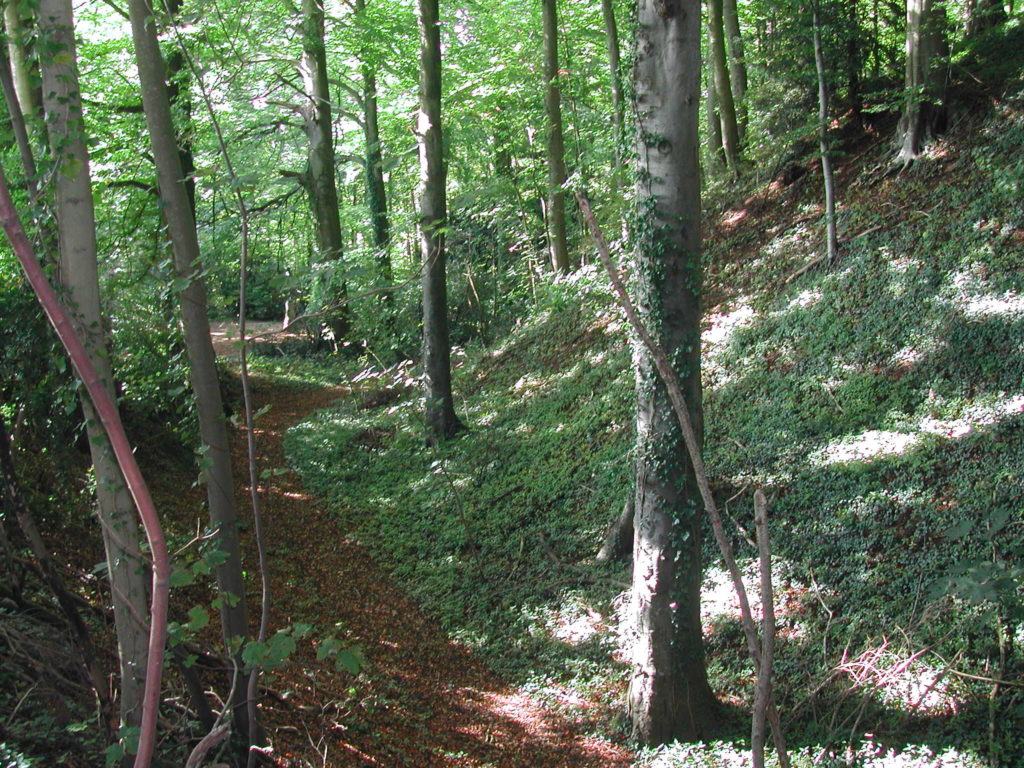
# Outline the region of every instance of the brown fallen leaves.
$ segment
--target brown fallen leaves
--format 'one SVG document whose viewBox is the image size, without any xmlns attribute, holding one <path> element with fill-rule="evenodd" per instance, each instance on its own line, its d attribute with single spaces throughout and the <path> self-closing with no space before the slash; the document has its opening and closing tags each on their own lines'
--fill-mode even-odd
<svg viewBox="0 0 1024 768">
<path fill-rule="evenodd" d="M 632 758 L 626 750 L 598 738 L 580 735 L 578 726 L 503 683 L 465 648 L 451 642 L 439 626 L 398 589 L 359 545 L 346 536 L 326 509 L 309 496 L 295 473 L 270 473 L 261 488 L 271 565 L 272 605 L 271 631 L 296 623 L 314 624 L 313 642 L 304 639 L 284 667 L 265 676 L 261 708 L 277 765 L 298 768 L 309 766 L 366 767 L 573 768 L 629 766 Z M 281 441 L 287 428 L 346 393 L 342 390 L 294 390 L 259 381 L 256 388 L 257 406 L 271 406 L 256 424 L 260 469 L 287 467 Z M 315 638 L 331 632 L 346 646 L 359 646 L 368 664 L 359 677 L 338 670 L 330 660 L 316 660 Z M 242 510 L 247 509 L 244 433 L 234 434 L 236 493 Z M 256 563 L 255 551 L 247 552 L 247 564 Z M 254 592 L 249 605 L 259 605 Z"/>
</svg>

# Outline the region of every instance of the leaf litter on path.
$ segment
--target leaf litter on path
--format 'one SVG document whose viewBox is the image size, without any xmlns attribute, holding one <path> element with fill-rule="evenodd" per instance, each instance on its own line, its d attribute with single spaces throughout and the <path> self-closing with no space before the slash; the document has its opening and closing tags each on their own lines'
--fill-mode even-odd
<svg viewBox="0 0 1024 768">
<path fill-rule="evenodd" d="M 296 624 L 314 624 L 315 628 L 283 666 L 265 675 L 261 709 L 278 766 L 293 768 L 313 766 L 404 768 L 577 768 L 630 766 L 631 753 L 596 736 L 582 734 L 576 724 L 498 679 L 470 650 L 457 644 L 390 579 L 359 544 L 346 535 L 329 512 L 307 493 L 296 473 L 275 471 L 287 466 L 282 444 L 286 429 L 345 394 L 345 389 L 315 390 L 289 388 L 258 379 L 256 389 L 257 407 L 271 406 L 256 424 L 259 468 L 265 471 L 261 491 L 272 588 L 271 632 Z M 316 639 L 335 635 L 343 647 L 358 647 L 367 664 L 358 677 L 337 668 L 330 659 L 317 660 Z M 248 492 L 244 432 L 233 435 L 237 499 L 247 508 Z M 254 588 L 249 597 L 254 615 L 259 602 Z M 254 547 L 247 552 L 247 563 L 256 563 Z"/>
</svg>

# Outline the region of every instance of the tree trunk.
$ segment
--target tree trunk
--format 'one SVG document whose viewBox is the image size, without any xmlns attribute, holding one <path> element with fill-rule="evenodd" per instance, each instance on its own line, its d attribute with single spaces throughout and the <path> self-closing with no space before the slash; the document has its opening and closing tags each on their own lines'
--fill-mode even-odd
<svg viewBox="0 0 1024 768">
<path fill-rule="evenodd" d="M 1005 22 L 1008 18 L 1002 0 L 968 0 L 966 34 L 970 36 L 998 26 Z"/>
<path fill-rule="evenodd" d="M 723 17 L 728 53 L 730 79 L 738 123 L 738 137 L 741 142 L 745 137 L 748 120 L 748 111 L 746 101 L 748 82 L 743 40 L 738 15 L 737 0 L 723 0 Z"/>
<path fill-rule="evenodd" d="M 831 161 L 828 134 L 828 91 L 826 77 L 826 70 L 821 38 L 820 15 L 820 0 L 809 0 L 812 12 L 813 40 L 817 75 L 819 108 L 819 144 L 825 196 L 827 243 L 827 258 L 830 264 L 835 262 L 838 255 L 838 245 L 835 210 L 835 183 Z"/>
<path fill-rule="evenodd" d="M 377 276 L 381 286 L 391 286 L 393 282 L 393 271 L 390 251 L 391 241 L 391 229 L 384 178 L 382 153 L 378 122 L 378 102 L 376 72 L 371 55 L 364 44 L 361 69 L 363 85 L 362 93 L 363 101 L 364 132 L 366 145 L 366 173 L 367 199 L 371 220 L 374 251 L 376 255 Z M 392 291 L 384 291 L 381 295 L 381 303 L 385 313 L 388 333 L 395 336 L 394 297 Z M 368 33 L 364 19 L 365 0 L 356 0 L 355 9 L 363 24 L 362 34 Z"/>
<path fill-rule="evenodd" d="M 446 275 L 445 233 L 446 219 L 446 175 L 441 118 L 441 55 L 438 0 L 419 0 L 420 59 L 420 109 L 418 119 L 418 132 L 420 173 L 419 202 L 420 251 L 422 263 L 423 341 L 426 410 L 425 417 L 428 444 L 437 444 L 452 436 L 463 427 L 454 410 L 451 381 Z"/>
<path fill-rule="evenodd" d="M 338 268 L 342 268 L 343 240 L 335 175 L 335 164 L 330 95 L 324 39 L 324 9 L 321 0 L 302 0 L 302 41 L 303 49 L 301 68 L 307 98 L 302 111 L 308 144 L 309 190 L 316 226 L 318 259 L 323 262 L 334 262 Z M 331 280 L 330 302 L 338 304 L 328 314 L 328 323 L 336 345 L 346 341 L 350 333 L 350 314 L 347 304 L 347 287 L 344 278 L 334 276 Z"/>
<path fill-rule="evenodd" d="M 93 198 L 80 97 L 71 0 L 40 0 L 38 31 L 46 54 L 40 58 L 44 106 L 51 150 L 60 169 L 54 174 L 61 279 L 91 360 L 111 397 L 114 391 L 100 307 Z M 111 586 L 121 674 L 120 724 L 134 728 L 140 726 L 148 649 L 148 628 L 137 618 L 147 616 L 148 566 L 141 553 L 135 507 L 91 400 L 83 393 L 81 399 L 96 479 L 96 493 Z"/>
<path fill-rule="evenodd" d="M 564 155 L 564 143 L 560 88 L 558 84 L 559 73 L 557 36 L 558 32 L 556 0 L 541 0 L 543 23 L 543 65 L 545 88 L 545 102 L 547 122 L 548 186 L 546 218 L 548 226 L 549 248 L 552 266 L 557 272 L 566 273 L 570 271 L 566 230 L 564 183 L 567 177 Z"/>
<path fill-rule="evenodd" d="M 708 72 L 707 83 L 706 116 L 708 131 L 708 159 L 724 162 L 725 158 L 721 125 L 721 120 L 718 109 L 718 102 L 712 74 Z"/>
<path fill-rule="evenodd" d="M 638 345 L 633 354 L 637 364 L 637 464 L 632 613 L 633 624 L 632 671 L 628 701 L 634 737 L 646 745 L 675 739 L 690 740 L 707 736 L 717 721 L 717 704 L 707 681 L 699 611 L 701 579 L 700 536 L 700 496 L 678 423 L 663 384 L 646 349 Z M 639 209 L 650 219 L 637 230 L 636 272 L 643 319 L 677 367 L 696 430 L 701 428 L 700 350 L 700 203 L 697 123 L 700 98 L 700 3 L 695 0 L 641 0 L 638 7 L 637 54 L 634 85 L 638 111 Z"/>
<path fill-rule="evenodd" d="M 898 129 L 898 162 L 908 165 L 918 157 L 924 145 L 943 129 L 945 120 L 944 93 L 945 73 L 936 65 L 935 58 L 948 55 L 946 36 L 946 12 L 943 0 L 908 0 L 906 18 L 905 104 Z"/>
<path fill-rule="evenodd" d="M 861 80 L 862 58 L 860 44 L 860 26 L 857 3 L 852 1 L 848 7 L 847 27 L 846 32 L 848 97 L 851 109 L 859 124 L 863 123 L 863 99 L 861 89 Z"/>
<path fill-rule="evenodd" d="M 618 194 L 622 181 L 622 152 L 624 112 L 624 100 L 622 88 L 619 40 L 613 0 L 601 0 L 601 4 L 607 41 L 608 59 L 611 86 L 614 147 L 614 159 L 613 190 Z"/>
<path fill-rule="evenodd" d="M 27 49 L 27 31 L 19 10 L 20 3 L 16 0 L 7 0 L 4 4 L 4 18 L 9 56 L 18 99 L 22 114 L 29 118 L 36 117 L 40 102 L 40 97 L 32 82 L 33 78 L 31 58 Z"/>
<path fill-rule="evenodd" d="M 722 0 L 707 0 L 708 18 L 709 46 L 715 87 L 722 130 L 723 144 L 727 165 L 731 173 L 736 174 L 740 143 L 739 130 L 726 52 Z"/>
<path fill-rule="evenodd" d="M 153 11 L 147 0 L 129 0 L 129 9 L 144 111 L 155 162 L 163 212 L 174 257 L 185 346 L 190 366 L 190 378 L 196 404 L 201 441 L 203 446 L 202 473 L 207 490 L 210 524 L 217 532 L 217 547 L 227 557 L 216 569 L 223 635 L 228 648 L 249 637 L 249 632 L 232 470 L 227 431 L 223 416 L 223 407 L 209 325 L 207 297 L 197 234 L 172 118 L 164 64 L 153 22 Z M 247 733 L 243 671 L 240 663 L 232 680 L 234 696 L 230 703 L 242 733 Z"/>
</svg>

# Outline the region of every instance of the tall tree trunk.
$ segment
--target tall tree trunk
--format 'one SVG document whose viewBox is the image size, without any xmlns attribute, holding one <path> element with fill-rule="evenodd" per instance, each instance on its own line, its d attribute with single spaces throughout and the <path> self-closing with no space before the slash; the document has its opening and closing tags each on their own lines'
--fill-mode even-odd
<svg viewBox="0 0 1024 768">
<path fill-rule="evenodd" d="M 391 245 L 391 228 L 383 169 L 382 150 L 378 122 L 378 101 L 376 71 L 368 47 L 364 42 L 361 68 L 364 129 L 366 148 L 366 195 L 371 218 L 373 246 L 376 255 L 377 277 L 382 286 L 390 286 L 393 282 L 393 273 L 390 249 Z M 394 297 L 392 291 L 384 291 L 381 295 L 381 302 L 386 315 L 387 330 L 393 336 L 395 332 Z M 355 9 L 363 26 L 362 33 L 366 34 L 368 30 L 365 21 L 365 0 L 356 0 Z"/>
<path fill-rule="evenodd" d="M 707 0 L 709 45 L 713 75 L 722 129 L 723 147 L 729 171 L 736 175 L 740 144 L 739 131 L 725 44 L 722 0 Z"/>
<path fill-rule="evenodd" d="M 850 2 L 848 6 L 848 13 L 846 33 L 848 97 L 851 109 L 858 123 L 863 123 L 863 99 L 861 89 L 861 83 L 862 57 L 860 43 L 860 25 L 857 2 Z"/>
<path fill-rule="evenodd" d="M 342 268 L 343 240 L 335 175 L 335 164 L 330 95 L 324 39 L 324 11 L 322 0 L 302 0 L 302 43 L 303 49 L 301 68 L 307 99 L 303 107 L 304 125 L 308 143 L 309 189 L 316 226 L 318 259 L 323 262 L 335 262 L 338 268 Z M 347 303 L 347 288 L 345 279 L 333 277 L 330 301 L 339 304 L 328 313 L 328 323 L 336 345 L 346 341 L 350 333 L 350 313 Z"/>
<path fill-rule="evenodd" d="M 828 90 L 826 76 L 826 69 L 821 39 L 820 6 L 819 0 L 809 0 L 812 13 L 813 43 L 815 56 L 818 90 L 819 112 L 819 144 L 825 196 L 827 244 L 827 258 L 830 263 L 834 263 L 838 255 L 838 245 L 835 209 L 835 181 L 831 161 L 828 132 Z"/>
<path fill-rule="evenodd" d="M 5 0 L 4 5 L 4 20 L 9 56 L 19 104 L 23 115 L 30 118 L 35 117 L 40 104 L 40 98 L 36 88 L 33 84 L 32 66 L 27 43 L 28 31 L 25 27 L 25 22 L 20 13 L 20 3 L 16 0 Z"/>
<path fill-rule="evenodd" d="M 236 647 L 249 636 L 249 629 L 230 453 L 208 316 L 208 306 L 197 234 L 172 118 L 164 62 L 153 21 L 154 11 L 147 0 L 129 0 L 129 9 L 144 112 L 156 168 L 163 213 L 172 247 L 177 278 L 182 284 L 178 294 L 192 389 L 194 394 L 203 449 L 202 473 L 207 490 L 210 524 L 217 532 L 216 545 L 227 557 L 216 569 L 223 636 L 228 647 Z M 243 672 L 239 663 L 232 680 L 234 695 L 230 703 L 242 734 L 248 733 Z"/>
<path fill-rule="evenodd" d="M 607 41 L 608 59 L 611 86 L 614 145 L 614 173 L 612 181 L 614 190 L 618 194 L 622 181 L 622 152 L 624 112 L 624 100 L 622 87 L 619 38 L 613 0 L 601 0 L 601 4 Z"/>
<path fill-rule="evenodd" d="M 745 136 L 748 122 L 748 110 L 746 102 L 746 94 L 748 86 L 748 79 L 743 40 L 739 20 L 737 5 L 737 0 L 722 0 L 723 8 L 724 31 L 727 43 L 730 77 L 730 81 L 737 115 L 739 140 L 743 141 Z"/>
<path fill-rule="evenodd" d="M 570 271 L 566 230 L 565 203 L 565 193 L 563 188 L 567 175 L 564 153 L 564 143 L 560 88 L 558 82 L 559 73 L 558 60 L 558 30 L 556 0 L 541 0 L 543 23 L 543 66 L 545 86 L 545 103 L 547 119 L 548 186 L 546 217 L 548 226 L 549 248 L 552 266 L 557 272 L 566 273 Z"/>
<path fill-rule="evenodd" d="M 701 506 L 699 493 L 678 423 L 663 384 L 646 349 L 639 345 L 633 353 L 637 366 L 637 453 L 632 615 L 635 633 L 628 704 L 635 738 L 646 745 L 677 739 L 690 740 L 707 736 L 717 719 L 717 704 L 707 681 L 699 609 L 701 578 Z M 637 232 L 636 270 L 642 319 L 677 367 L 694 426 L 700 434 L 702 420 L 700 378 L 700 202 L 697 124 L 700 98 L 700 4 L 698 0 L 640 0 L 638 11 L 635 81 L 638 118 L 637 150 L 640 164 L 639 207 L 650 218 Z"/>
<path fill-rule="evenodd" d="M 80 97 L 71 0 L 40 0 L 38 27 L 44 53 L 40 60 L 43 89 L 43 103 L 51 148 L 58 170 L 54 175 L 61 279 L 92 362 L 111 396 L 114 390 L 100 307 L 94 212 L 89 163 Z M 140 726 L 148 649 L 148 629 L 138 618 L 148 615 L 147 596 L 148 567 L 141 553 L 135 507 L 91 400 L 83 394 L 82 403 L 96 479 L 97 500 L 112 593 L 121 673 L 120 719 L 123 726 Z"/>
<path fill-rule="evenodd" d="M 943 0 L 907 0 L 906 28 L 905 99 L 903 112 L 898 128 L 898 152 L 897 161 L 907 165 L 918 157 L 924 144 L 942 130 L 945 121 L 944 92 L 945 73 L 936 64 L 935 59 L 949 54 L 946 39 L 946 12 Z"/>
<path fill-rule="evenodd" d="M 725 158 L 721 125 L 721 120 L 718 109 L 718 103 L 716 91 L 713 80 L 713 75 L 709 72 L 707 78 L 706 118 L 708 131 L 708 158 L 724 162 Z"/>
<path fill-rule="evenodd" d="M 423 339 L 426 413 L 425 418 L 428 443 L 437 444 L 452 436 L 463 427 L 455 413 L 452 394 L 447 299 L 445 237 L 446 217 L 446 174 L 441 117 L 441 55 L 438 0 L 419 0 L 420 61 L 418 134 L 420 171 L 419 202 L 420 250 L 422 265 Z"/>
</svg>

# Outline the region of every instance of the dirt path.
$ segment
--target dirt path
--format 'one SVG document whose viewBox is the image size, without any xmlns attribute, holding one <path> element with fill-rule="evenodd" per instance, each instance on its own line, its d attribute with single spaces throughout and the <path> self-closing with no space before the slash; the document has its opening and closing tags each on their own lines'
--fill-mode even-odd
<svg viewBox="0 0 1024 768">
<path fill-rule="evenodd" d="M 346 538 L 327 511 L 307 494 L 297 474 L 289 472 L 266 479 L 262 494 L 270 554 L 273 591 L 272 630 L 296 622 L 313 623 L 320 630 L 339 624 L 338 639 L 361 646 L 369 666 L 359 680 L 317 659 L 309 643 L 302 643 L 290 666 L 267 677 L 263 708 L 280 766 L 410 767 L 576 768 L 629 766 L 630 753 L 603 740 L 580 736 L 580 724 L 545 709 L 496 679 L 469 651 L 448 641 L 439 626 L 402 593 L 359 546 Z M 257 406 L 272 405 L 257 425 L 261 469 L 287 467 L 281 442 L 286 429 L 344 394 L 343 390 L 295 391 L 260 382 L 256 388 Z M 234 440 L 238 500 L 247 499 L 244 437 L 239 429 Z M 258 606 L 258 594 L 253 590 L 250 605 Z M 255 563 L 255 553 L 248 554 L 248 563 Z"/>
</svg>

